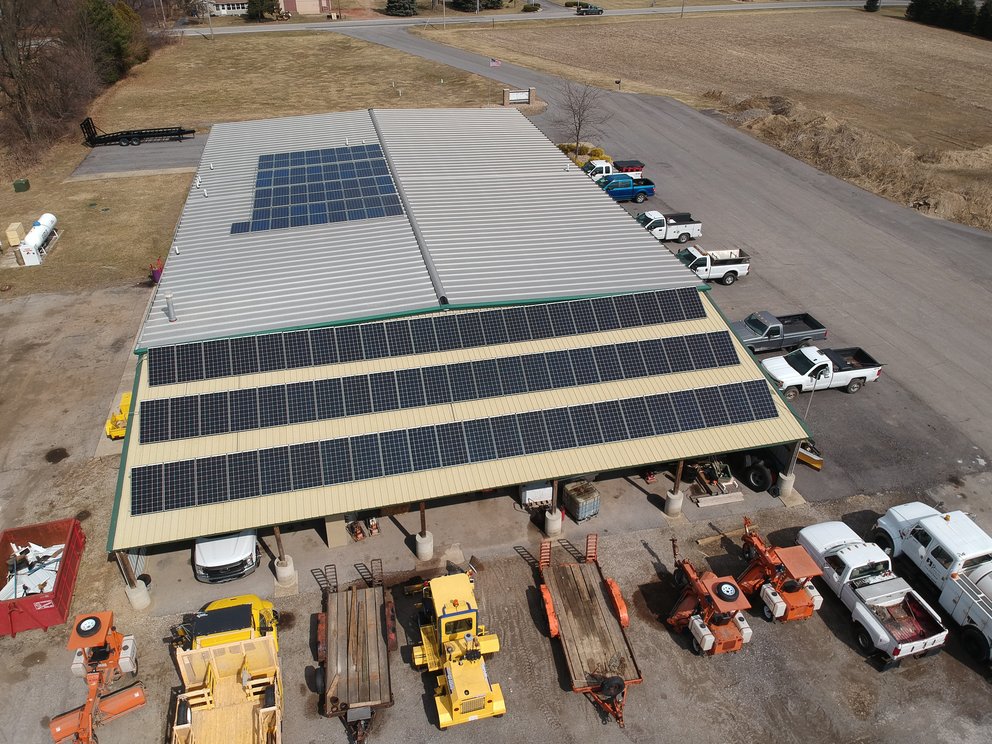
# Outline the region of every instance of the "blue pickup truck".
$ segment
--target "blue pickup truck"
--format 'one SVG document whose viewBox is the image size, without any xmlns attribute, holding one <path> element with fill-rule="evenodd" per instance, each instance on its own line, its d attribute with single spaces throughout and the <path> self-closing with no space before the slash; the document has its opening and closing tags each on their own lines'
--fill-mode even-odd
<svg viewBox="0 0 992 744">
<path fill-rule="evenodd" d="M 635 178 L 623 173 L 604 177 L 598 180 L 597 184 L 613 198 L 617 201 L 633 201 L 639 203 L 644 202 L 646 198 L 655 195 L 655 186 L 652 180 L 641 178 Z"/>
</svg>

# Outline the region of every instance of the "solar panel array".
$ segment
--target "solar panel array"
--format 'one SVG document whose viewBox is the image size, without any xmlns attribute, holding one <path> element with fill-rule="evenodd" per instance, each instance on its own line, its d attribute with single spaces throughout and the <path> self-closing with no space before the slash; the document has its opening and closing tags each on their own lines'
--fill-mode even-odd
<svg viewBox="0 0 992 744">
<path fill-rule="evenodd" d="M 379 144 L 374 144 L 263 155 L 259 157 L 250 220 L 232 224 L 230 233 L 237 234 L 401 215 L 403 211 L 396 188 Z"/>
<path fill-rule="evenodd" d="M 628 379 L 736 365 L 740 361 L 727 331 L 717 332 L 435 366 L 174 398 L 142 401 L 140 421 L 140 440 L 142 444 L 409 408 L 533 392 Z"/>
<path fill-rule="evenodd" d="M 615 442 L 774 418 L 778 415 L 766 381 L 755 381 L 634 398 L 335 439 L 134 468 L 131 474 L 131 514 L 140 515 L 395 475 Z"/>
<path fill-rule="evenodd" d="M 705 318 L 706 314 L 696 288 L 681 289 L 462 313 L 439 313 L 408 319 L 358 324 L 151 348 L 147 354 L 149 385 L 154 386 L 296 368 L 496 345 Z"/>
</svg>

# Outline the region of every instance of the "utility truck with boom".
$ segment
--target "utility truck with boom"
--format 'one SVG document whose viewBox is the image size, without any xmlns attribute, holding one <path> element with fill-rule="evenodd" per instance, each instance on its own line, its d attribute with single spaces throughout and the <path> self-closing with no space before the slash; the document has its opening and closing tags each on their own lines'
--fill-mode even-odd
<svg viewBox="0 0 992 744">
<path fill-rule="evenodd" d="M 966 651 L 980 663 L 989 663 L 992 646 L 992 538 L 963 511 L 943 513 L 919 501 L 890 508 L 876 523 L 872 537 L 892 557 L 902 556 L 916 567 L 939 592 L 939 604 L 962 629 L 961 641 Z"/>
<path fill-rule="evenodd" d="M 857 646 L 867 656 L 880 655 L 886 663 L 896 663 L 909 656 L 919 656 L 938 651 L 945 642 L 948 633 L 935 611 L 902 579 L 893 573 L 890 558 L 878 545 L 864 542 L 852 529 L 842 522 L 826 522 L 804 528 L 798 532 L 798 542 L 821 568 L 823 580 L 852 613 L 853 631 Z"/>
<path fill-rule="evenodd" d="M 636 216 L 636 221 L 648 231 L 652 236 L 661 241 L 675 240 L 679 243 L 685 243 L 689 240 L 701 237 L 701 222 L 695 219 L 688 213 L 674 213 L 666 214 L 656 211 L 647 211 Z"/>
<path fill-rule="evenodd" d="M 884 366 L 861 348 L 827 349 L 821 350 L 814 346 L 800 348 L 784 356 L 772 357 L 762 361 L 761 365 L 789 401 L 795 400 L 801 392 L 837 388 L 842 388 L 848 393 L 856 393 L 867 383 L 877 381 Z"/>
<path fill-rule="evenodd" d="M 724 285 L 729 286 L 736 282 L 738 278 L 745 276 L 749 273 L 751 257 L 741 249 L 734 249 L 707 251 L 699 247 L 684 247 L 675 254 L 676 258 L 699 277 L 705 281 L 718 281 Z"/>
</svg>

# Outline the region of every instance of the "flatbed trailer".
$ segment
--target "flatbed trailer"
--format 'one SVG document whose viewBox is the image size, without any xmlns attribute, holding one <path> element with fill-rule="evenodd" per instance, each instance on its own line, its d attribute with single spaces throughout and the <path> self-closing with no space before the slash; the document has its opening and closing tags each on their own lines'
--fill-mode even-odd
<svg viewBox="0 0 992 744">
<path fill-rule="evenodd" d="M 559 639 L 564 650 L 572 690 L 586 695 L 603 713 L 616 719 L 620 727 L 624 727 L 624 706 L 628 686 L 642 683 L 642 677 L 624 629 L 629 625 L 627 610 L 616 582 L 604 576 L 598 563 L 598 534 L 587 535 L 585 556 L 582 561 L 553 562 L 550 539 L 542 543 L 539 563 L 542 595 L 551 636 Z"/>
<path fill-rule="evenodd" d="M 353 586 L 339 591 L 335 566 L 325 566 L 324 573 L 323 611 L 318 615 L 317 639 L 319 669 L 317 684 L 323 716 L 340 718 L 356 742 L 365 741 L 377 710 L 392 706 L 393 700 L 389 663 L 389 653 L 396 650 L 395 607 L 391 596 L 383 585 L 381 559 L 371 561 L 371 570 L 367 576 L 369 587 Z"/>
<path fill-rule="evenodd" d="M 106 133 L 96 127 L 91 117 L 87 117 L 80 125 L 82 131 L 84 135 L 84 144 L 90 147 L 116 144 L 122 146 L 132 145 L 136 146 L 146 141 L 180 141 L 186 138 L 195 136 L 195 130 L 178 126 L 170 127 L 137 129 Z"/>
</svg>

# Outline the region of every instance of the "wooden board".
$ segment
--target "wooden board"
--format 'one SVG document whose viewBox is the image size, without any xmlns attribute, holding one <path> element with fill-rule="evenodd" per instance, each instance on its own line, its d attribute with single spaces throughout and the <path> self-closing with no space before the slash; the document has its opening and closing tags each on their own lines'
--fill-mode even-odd
<svg viewBox="0 0 992 744">
<path fill-rule="evenodd" d="M 346 711 L 333 711 L 330 698 L 335 697 L 350 708 L 387 706 L 392 704 L 391 683 L 385 633 L 385 607 L 383 586 L 367 588 L 349 588 L 326 594 L 326 627 L 325 710 L 328 715 L 343 715 Z"/>
<path fill-rule="evenodd" d="M 599 680 L 592 675 L 600 674 L 622 676 L 627 683 L 640 682 L 641 676 L 626 636 L 618 621 L 606 589 L 604 579 L 596 563 L 563 563 L 549 565 L 544 571 L 544 580 L 550 592 L 559 623 L 560 637 L 569 669 L 573 690 L 578 691 L 599 687 Z"/>
</svg>

